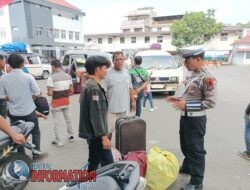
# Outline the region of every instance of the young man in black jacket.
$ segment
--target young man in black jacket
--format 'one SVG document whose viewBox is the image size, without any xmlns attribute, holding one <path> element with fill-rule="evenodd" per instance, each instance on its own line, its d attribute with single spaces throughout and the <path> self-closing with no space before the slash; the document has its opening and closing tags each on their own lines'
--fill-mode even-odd
<svg viewBox="0 0 250 190">
<path fill-rule="evenodd" d="M 89 165 L 88 170 L 92 171 L 97 169 L 99 164 L 103 166 L 113 163 L 113 159 L 111 151 L 111 143 L 108 137 L 107 116 L 108 107 L 108 103 L 105 91 L 101 84 L 101 80 L 104 79 L 107 73 L 107 69 L 109 65 L 109 61 L 105 57 L 99 56 L 92 56 L 87 59 L 85 66 L 87 72 L 90 76 L 85 85 L 82 95 L 80 110 L 79 136 L 87 140 L 89 147 L 89 160 L 88 158 Z"/>
</svg>

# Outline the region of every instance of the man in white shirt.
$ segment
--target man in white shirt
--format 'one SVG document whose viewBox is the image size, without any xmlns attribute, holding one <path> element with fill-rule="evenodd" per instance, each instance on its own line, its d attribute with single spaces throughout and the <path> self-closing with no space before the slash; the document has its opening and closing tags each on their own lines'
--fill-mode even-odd
<svg viewBox="0 0 250 190">
<path fill-rule="evenodd" d="M 110 68 L 108 72 L 106 77 L 105 82 L 107 89 L 108 98 L 109 104 L 109 112 L 108 116 L 109 132 L 111 133 L 111 137 L 115 129 L 115 123 L 118 118 L 125 116 L 130 112 L 130 108 L 131 106 L 134 111 L 135 109 L 135 94 L 132 86 L 130 73 L 129 72 L 125 67 L 124 69 L 124 57 L 122 52 L 118 51 L 113 53 L 113 60 L 114 66 Z"/>
</svg>

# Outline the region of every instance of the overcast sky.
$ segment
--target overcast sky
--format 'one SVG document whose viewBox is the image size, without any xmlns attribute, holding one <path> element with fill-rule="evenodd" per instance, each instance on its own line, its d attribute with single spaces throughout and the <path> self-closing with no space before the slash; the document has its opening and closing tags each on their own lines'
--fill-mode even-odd
<svg viewBox="0 0 250 190">
<path fill-rule="evenodd" d="M 121 22 L 128 13 L 128 11 L 132 11 L 138 8 L 148 6 L 152 6 L 159 16 L 162 16 L 178 14 L 183 14 L 188 11 L 202 11 L 206 12 L 208 8 L 216 9 L 216 19 L 224 23 L 229 23 L 234 24 L 238 22 L 246 23 L 246 22 L 250 21 L 250 0 L 226 0 L 228 1 L 220 0 L 66 0 L 76 6 L 86 13 L 86 17 L 84 19 L 84 33 L 93 33 L 116 32 L 120 32 L 120 28 Z"/>
</svg>

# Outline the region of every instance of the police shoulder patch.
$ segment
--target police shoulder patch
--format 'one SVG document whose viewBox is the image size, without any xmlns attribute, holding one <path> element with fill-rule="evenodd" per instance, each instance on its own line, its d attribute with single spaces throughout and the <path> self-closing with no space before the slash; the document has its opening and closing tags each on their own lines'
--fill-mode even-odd
<svg viewBox="0 0 250 190">
<path fill-rule="evenodd" d="M 99 101 L 99 95 L 93 95 L 92 99 L 94 100 L 92 101 Z"/>
<path fill-rule="evenodd" d="M 216 80 L 215 78 L 210 76 L 211 77 L 207 77 L 204 82 L 205 82 L 207 87 L 208 87 L 208 90 L 213 90 L 215 88 Z"/>
</svg>

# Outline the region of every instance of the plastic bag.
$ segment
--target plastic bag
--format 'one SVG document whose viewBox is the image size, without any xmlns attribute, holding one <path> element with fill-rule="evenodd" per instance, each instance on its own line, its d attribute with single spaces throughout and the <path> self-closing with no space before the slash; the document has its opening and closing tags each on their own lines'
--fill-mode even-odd
<svg viewBox="0 0 250 190">
<path fill-rule="evenodd" d="M 121 154 L 117 149 L 113 148 L 111 148 L 111 150 L 114 162 L 118 162 L 122 160 L 122 158 Z"/>
<path fill-rule="evenodd" d="M 174 183 L 177 178 L 179 171 L 179 163 L 177 159 L 173 153 L 166 151 L 162 151 L 159 147 L 155 146 L 153 146 L 150 150 L 148 155 L 147 158 L 147 173 L 146 171 L 147 189 L 150 190 L 164 190 Z"/>
</svg>

